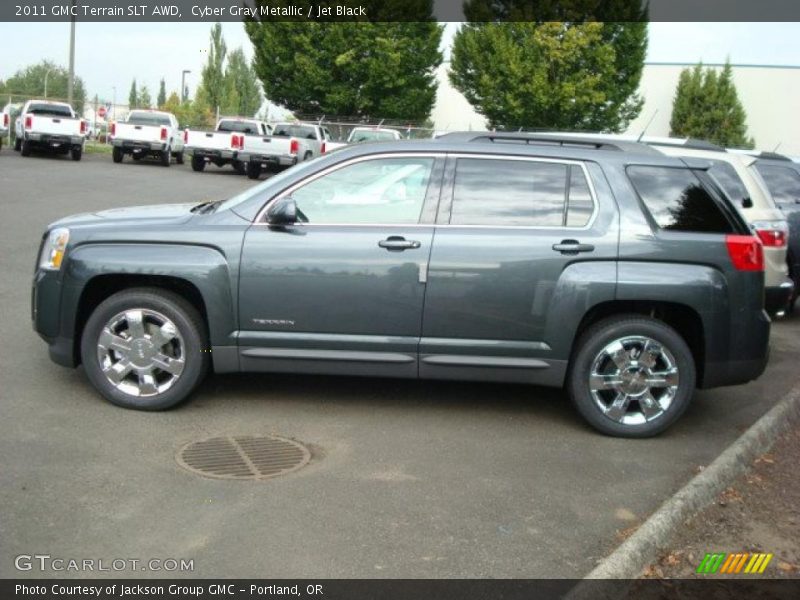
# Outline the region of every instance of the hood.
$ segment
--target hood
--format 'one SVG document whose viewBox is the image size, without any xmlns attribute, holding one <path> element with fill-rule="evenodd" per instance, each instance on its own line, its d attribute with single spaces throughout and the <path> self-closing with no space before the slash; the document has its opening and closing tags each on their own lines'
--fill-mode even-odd
<svg viewBox="0 0 800 600">
<path fill-rule="evenodd" d="M 169 221 L 173 222 L 187 220 L 194 215 L 189 210 L 198 204 L 196 201 L 192 203 L 170 204 L 160 204 L 110 209 L 92 213 L 85 213 L 68 216 L 53 223 L 51 227 L 60 226 L 72 226 L 102 224 L 112 221 L 127 222 L 136 222 L 140 225 L 144 220 L 156 223 Z"/>
</svg>

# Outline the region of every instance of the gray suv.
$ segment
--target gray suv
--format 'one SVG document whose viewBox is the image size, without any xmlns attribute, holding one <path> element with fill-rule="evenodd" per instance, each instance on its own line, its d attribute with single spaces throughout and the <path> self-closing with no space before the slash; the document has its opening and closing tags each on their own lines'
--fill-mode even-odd
<svg viewBox="0 0 800 600">
<path fill-rule="evenodd" d="M 72 216 L 52 224 L 44 235 L 33 283 L 32 305 L 34 328 L 48 344 L 53 361 L 73 368 L 82 362 L 89 381 L 111 402 L 124 407 L 149 410 L 166 409 L 187 398 L 208 372 L 282 372 L 517 382 L 565 388 L 578 411 L 598 430 L 616 436 L 643 437 L 662 432 L 685 411 L 696 388 L 740 384 L 759 377 L 767 362 L 770 322 L 764 310 L 764 262 L 761 244 L 707 172 L 708 161 L 671 158 L 640 144 L 582 139 L 556 140 L 529 134 L 462 133 L 431 140 L 356 145 L 294 167 L 231 199 L 197 205 L 148 206 Z"/>
</svg>

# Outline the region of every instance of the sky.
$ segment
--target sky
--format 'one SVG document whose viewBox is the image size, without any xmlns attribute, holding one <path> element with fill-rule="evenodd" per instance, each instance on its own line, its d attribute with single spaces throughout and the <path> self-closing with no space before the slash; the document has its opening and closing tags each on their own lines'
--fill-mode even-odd
<svg viewBox="0 0 800 600">
<path fill-rule="evenodd" d="M 76 29 L 76 73 L 84 80 L 90 98 L 97 94 L 102 100 L 126 103 L 131 82 L 135 77 L 140 86 L 145 83 L 155 98 L 161 77 L 165 79 L 168 92 L 180 90 L 181 70 L 192 70 L 186 80 L 191 92 L 195 89 L 207 53 L 210 23 L 78 23 Z M 800 65 L 800 23 L 650 23 L 647 62 L 720 63 L 729 58 L 732 63 L 745 64 Z M 4 23 L 0 24 L 0 79 L 7 79 L 19 69 L 45 58 L 64 65 L 68 62 L 69 23 Z M 222 23 L 228 49 L 243 47 L 247 56 L 252 56 L 252 47 L 241 23 Z M 450 41 L 459 24 L 449 23 L 443 37 L 443 49 L 447 57 Z"/>
</svg>

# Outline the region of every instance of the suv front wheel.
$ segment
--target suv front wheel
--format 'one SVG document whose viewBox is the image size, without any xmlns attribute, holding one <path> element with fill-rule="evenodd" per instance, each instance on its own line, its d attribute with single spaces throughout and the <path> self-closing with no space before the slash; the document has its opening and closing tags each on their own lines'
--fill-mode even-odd
<svg viewBox="0 0 800 600">
<path fill-rule="evenodd" d="M 209 362 L 203 321 L 194 307 L 177 294 L 157 288 L 132 288 L 112 295 L 97 307 L 86 322 L 81 341 L 81 356 L 85 371 L 92 384 L 111 402 L 122 407 L 144 410 L 160 410 L 172 407 L 188 397 L 205 375 Z"/>
<path fill-rule="evenodd" d="M 569 396 L 579 412 L 594 428 L 608 435 L 636 438 L 650 437 L 664 431 L 681 416 L 688 406 L 694 392 L 696 372 L 693 356 L 684 339 L 672 328 L 661 321 L 636 315 L 607 318 L 593 325 L 580 337 L 568 377 L 567 384 Z"/>
</svg>

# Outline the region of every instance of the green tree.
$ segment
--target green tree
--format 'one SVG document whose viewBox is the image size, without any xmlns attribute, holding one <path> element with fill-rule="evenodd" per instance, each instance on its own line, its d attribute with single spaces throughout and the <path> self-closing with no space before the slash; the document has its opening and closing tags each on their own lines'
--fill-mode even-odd
<svg viewBox="0 0 800 600">
<path fill-rule="evenodd" d="M 227 51 L 227 47 L 222 34 L 222 28 L 220 23 L 216 23 L 211 29 L 210 42 L 206 63 L 201 72 L 200 83 L 198 87 L 203 89 L 208 105 L 213 111 L 222 106 L 225 93 L 225 76 L 224 67 Z"/>
<path fill-rule="evenodd" d="M 45 96 L 44 89 L 45 75 L 47 79 L 47 97 L 53 99 L 66 100 L 69 74 L 67 69 L 50 61 L 45 60 L 17 71 L 14 75 L 7 79 L 3 85 L 2 93 L 6 96 L 10 95 L 21 96 L 25 99 Z M 73 81 L 73 107 L 78 114 L 82 114 L 86 101 L 86 90 L 83 80 L 76 76 Z"/>
<path fill-rule="evenodd" d="M 132 82 L 131 87 L 129 93 L 128 103 L 129 105 L 129 109 L 133 109 L 138 107 L 139 101 L 139 96 L 137 90 L 136 79 L 134 78 Z"/>
<path fill-rule="evenodd" d="M 701 63 L 690 69 L 684 69 L 680 74 L 673 103 L 673 107 L 670 124 L 671 135 L 679 137 L 692 137 L 707 140 L 725 147 L 754 148 L 754 140 L 747 135 L 746 114 L 737 93 L 730 64 L 728 61 L 719 73 L 714 68 L 704 68 Z"/>
<path fill-rule="evenodd" d="M 491 127 L 557 128 L 562 129 L 620 131 L 641 111 L 642 101 L 635 93 L 640 80 L 646 46 L 646 23 L 609 23 L 595 22 L 575 23 L 548 21 L 550 22 L 466 23 L 454 37 L 450 81 L 482 115 L 486 116 Z"/>
<path fill-rule="evenodd" d="M 157 107 L 159 108 L 163 107 L 166 102 L 167 98 L 166 93 L 165 82 L 164 78 L 161 78 L 159 86 L 159 90 L 157 98 Z"/>
<path fill-rule="evenodd" d="M 152 101 L 148 87 L 146 85 L 142 85 L 141 89 L 138 95 L 138 108 L 148 109 L 152 107 Z"/>
<path fill-rule="evenodd" d="M 432 0 L 414 0 L 403 6 L 415 11 L 417 22 L 282 22 L 246 21 L 245 27 L 254 47 L 254 67 L 268 99 L 293 111 L 305 113 L 423 120 L 429 116 L 435 100 L 436 86 L 435 70 L 441 63 L 442 57 L 439 48 L 443 28 L 432 20 Z M 372 19 L 388 21 L 391 16 L 381 16 L 389 9 L 401 10 L 398 4 L 364 0 Z"/>
<path fill-rule="evenodd" d="M 225 94 L 224 113 L 253 117 L 262 103 L 262 99 L 259 82 L 253 67 L 248 62 L 242 49 L 238 48 L 229 54 L 225 74 Z"/>
</svg>

